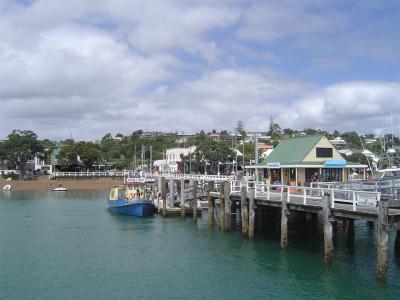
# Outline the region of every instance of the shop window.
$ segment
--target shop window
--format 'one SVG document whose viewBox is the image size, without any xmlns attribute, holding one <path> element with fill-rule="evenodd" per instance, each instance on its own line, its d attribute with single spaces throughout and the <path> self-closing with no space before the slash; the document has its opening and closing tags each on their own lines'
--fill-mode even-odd
<svg viewBox="0 0 400 300">
<path fill-rule="evenodd" d="M 322 169 L 322 181 L 328 182 L 337 181 L 342 181 L 343 177 L 343 171 L 342 169 L 332 168 L 326 168 Z"/>
</svg>

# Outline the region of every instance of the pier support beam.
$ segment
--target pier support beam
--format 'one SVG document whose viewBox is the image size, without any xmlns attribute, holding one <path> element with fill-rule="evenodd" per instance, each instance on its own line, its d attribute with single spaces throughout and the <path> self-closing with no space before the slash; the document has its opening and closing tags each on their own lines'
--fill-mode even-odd
<svg viewBox="0 0 400 300">
<path fill-rule="evenodd" d="M 223 232 L 225 229 L 225 220 L 224 216 L 225 208 L 225 185 L 227 185 L 230 183 L 221 182 L 220 185 L 220 228 Z"/>
<path fill-rule="evenodd" d="M 199 181 L 195 180 L 193 182 L 193 197 L 192 201 L 193 215 L 193 222 L 197 222 L 197 207 L 198 189 L 198 182 Z"/>
<path fill-rule="evenodd" d="M 324 258 L 325 262 L 330 263 L 333 259 L 333 249 L 334 251 L 333 242 L 333 231 L 331 215 L 330 202 L 330 197 L 329 195 L 325 195 L 324 194 L 323 199 L 324 229 Z"/>
<path fill-rule="evenodd" d="M 164 217 L 167 216 L 167 212 L 166 203 L 167 202 L 166 195 L 166 181 L 164 177 L 162 177 L 161 180 L 161 197 L 163 202 L 163 206 L 162 211 Z"/>
<path fill-rule="evenodd" d="M 213 198 L 211 196 L 211 192 L 215 191 L 214 190 L 214 183 L 213 181 L 209 181 L 208 184 L 208 225 L 209 227 L 213 227 L 214 225 L 214 214 L 215 202 Z"/>
<path fill-rule="evenodd" d="M 282 201 L 281 218 L 281 237 L 280 242 L 281 248 L 286 248 L 288 245 L 288 219 L 289 211 L 287 207 L 287 197 L 283 196 L 285 197 L 282 197 Z"/>
<path fill-rule="evenodd" d="M 378 217 L 378 222 L 377 226 L 378 230 L 377 265 L 377 277 L 381 279 L 386 279 L 388 270 L 388 241 L 389 237 L 388 233 L 389 229 L 388 218 L 388 209 L 387 204 L 384 200 L 379 202 Z"/>
<path fill-rule="evenodd" d="M 230 189 L 230 185 L 226 183 L 224 188 L 225 190 L 225 207 L 224 211 L 225 225 L 225 229 L 226 231 L 230 231 L 231 229 L 231 206 Z"/>
<path fill-rule="evenodd" d="M 174 189 L 175 183 L 173 178 L 170 178 L 169 181 L 168 185 L 169 189 L 169 207 L 172 208 L 174 207 Z"/>
<path fill-rule="evenodd" d="M 248 217 L 247 191 L 247 187 L 244 185 L 242 185 L 241 188 L 241 216 L 242 230 L 242 234 L 244 235 L 248 235 L 248 228 L 249 222 Z"/>
<path fill-rule="evenodd" d="M 181 217 L 184 218 L 185 218 L 186 211 L 185 206 L 186 197 L 185 190 L 185 181 L 183 177 L 180 182 L 180 199 Z"/>
<path fill-rule="evenodd" d="M 255 200 L 254 202 L 255 194 L 255 189 L 253 188 L 251 188 L 249 192 L 249 239 L 252 240 L 254 239 L 255 220 L 255 213 L 256 215 L 255 208 Z"/>
</svg>

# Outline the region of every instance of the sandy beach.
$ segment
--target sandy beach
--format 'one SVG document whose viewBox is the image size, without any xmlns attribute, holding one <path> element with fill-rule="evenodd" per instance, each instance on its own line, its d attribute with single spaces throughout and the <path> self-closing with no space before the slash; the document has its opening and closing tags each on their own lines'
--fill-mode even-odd
<svg viewBox="0 0 400 300">
<path fill-rule="evenodd" d="M 4 179 L 0 179 L 0 189 L 2 189 L 5 185 L 10 184 L 13 190 L 20 191 L 41 191 L 50 190 L 61 185 L 69 190 L 107 190 L 116 185 L 123 184 L 123 180 L 121 179 L 104 178 L 96 179 L 67 179 L 49 180 L 45 177 L 35 180 L 26 180 L 28 181 L 18 180 L 7 181 Z"/>
</svg>

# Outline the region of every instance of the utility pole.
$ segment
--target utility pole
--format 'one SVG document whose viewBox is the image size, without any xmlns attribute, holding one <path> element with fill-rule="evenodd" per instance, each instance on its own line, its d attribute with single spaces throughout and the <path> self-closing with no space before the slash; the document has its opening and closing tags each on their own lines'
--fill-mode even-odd
<svg viewBox="0 0 400 300">
<path fill-rule="evenodd" d="M 150 174 L 152 174 L 152 169 L 153 165 L 151 164 L 153 164 L 152 159 L 152 145 L 150 145 Z"/>
<path fill-rule="evenodd" d="M 258 134 L 256 131 L 255 136 L 255 164 L 258 164 L 259 157 L 258 146 Z M 259 181 L 259 177 L 258 170 L 259 169 L 255 168 L 256 175 L 256 179 L 257 183 Z"/>
<path fill-rule="evenodd" d="M 136 162 L 137 157 L 136 159 L 137 155 L 137 147 L 135 146 L 137 146 L 135 143 L 134 148 L 134 171 L 136 170 L 137 164 L 137 160 Z"/>
</svg>

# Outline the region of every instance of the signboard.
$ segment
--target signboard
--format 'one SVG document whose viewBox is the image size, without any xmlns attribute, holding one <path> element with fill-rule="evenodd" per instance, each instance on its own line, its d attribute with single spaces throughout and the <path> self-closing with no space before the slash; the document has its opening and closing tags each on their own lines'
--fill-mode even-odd
<svg viewBox="0 0 400 300">
<path fill-rule="evenodd" d="M 271 163 L 267 163 L 267 168 L 275 168 L 279 169 L 281 167 L 279 162 L 276 163 L 272 162 Z"/>
<path fill-rule="evenodd" d="M 126 178 L 126 181 L 125 179 L 126 184 L 141 184 L 145 183 L 145 178 Z"/>
<path fill-rule="evenodd" d="M 324 166 L 329 167 L 345 167 L 347 163 L 346 160 L 325 160 L 324 162 Z"/>
</svg>

